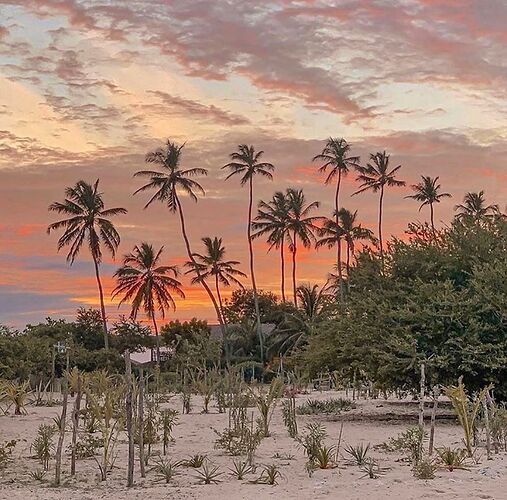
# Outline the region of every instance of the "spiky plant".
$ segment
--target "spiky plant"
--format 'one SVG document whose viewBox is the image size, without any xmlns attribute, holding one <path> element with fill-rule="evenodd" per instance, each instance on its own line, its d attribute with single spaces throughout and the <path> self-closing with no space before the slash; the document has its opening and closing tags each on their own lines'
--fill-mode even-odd
<svg viewBox="0 0 507 500">
<path fill-rule="evenodd" d="M 217 484 L 221 481 L 218 478 L 224 473 L 219 471 L 219 467 L 215 465 L 210 462 L 205 462 L 200 469 L 196 470 L 199 480 L 200 484 Z"/>
<path fill-rule="evenodd" d="M 282 394 L 284 385 L 282 379 L 275 378 L 272 381 L 267 392 L 261 389 L 257 392 L 253 390 L 250 391 L 254 398 L 255 403 L 261 416 L 262 431 L 265 437 L 269 436 L 269 427 L 270 421 L 278 400 Z"/>
<path fill-rule="evenodd" d="M 328 469 L 337 467 L 334 458 L 336 455 L 336 450 L 334 446 L 329 447 L 325 445 L 322 445 L 318 447 L 314 456 L 314 464 L 320 469 Z"/>
<path fill-rule="evenodd" d="M 259 484 L 275 485 L 278 484 L 278 479 L 283 477 L 280 471 L 279 472 L 279 468 L 276 464 L 265 465 L 260 475 L 256 480 L 252 481 L 252 483 Z"/>
<path fill-rule="evenodd" d="M 365 443 L 361 443 L 355 446 L 350 445 L 346 447 L 344 451 L 349 455 L 349 463 L 360 466 L 362 466 L 366 464 L 368 460 L 368 452 L 370 448 L 370 444 L 363 445 Z"/>
<path fill-rule="evenodd" d="M 56 430 L 53 425 L 41 424 L 38 429 L 36 437 L 30 448 L 34 455 L 34 457 L 38 459 L 46 472 L 49 468 L 49 462 L 52 456 L 54 448 L 54 442 L 53 440 Z"/>
<path fill-rule="evenodd" d="M 466 449 L 453 449 L 449 447 L 443 447 L 436 449 L 440 463 L 446 469 L 451 472 L 456 469 L 465 469 L 466 462 L 468 453 Z"/>
<path fill-rule="evenodd" d="M 207 455 L 200 454 L 196 454 L 192 456 L 191 456 L 187 459 L 183 461 L 182 460 L 182 465 L 186 467 L 195 468 L 199 468 L 203 466 L 203 465 L 207 460 Z"/>
<path fill-rule="evenodd" d="M 177 469 L 182 464 L 178 461 L 168 460 L 162 457 L 158 457 L 154 462 L 154 466 L 150 469 L 155 473 L 159 481 L 163 481 L 167 484 L 179 473 Z"/>
<path fill-rule="evenodd" d="M 25 405 L 26 407 L 27 400 L 31 392 L 28 380 L 21 383 L 17 383 L 12 381 L 6 383 L 3 389 L 3 397 L 7 402 L 9 406 L 14 405 L 14 414 L 19 415 L 26 414 Z"/>
<path fill-rule="evenodd" d="M 229 469 L 231 476 L 238 480 L 243 480 L 248 473 L 252 472 L 252 466 L 248 462 L 239 460 L 233 460 L 233 467 Z"/>
<path fill-rule="evenodd" d="M 412 467 L 413 474 L 417 479 L 421 479 L 426 480 L 434 479 L 436 470 L 438 469 L 438 464 L 435 460 L 428 457 L 425 457 L 418 462 L 414 464 L 413 469 Z"/>
</svg>

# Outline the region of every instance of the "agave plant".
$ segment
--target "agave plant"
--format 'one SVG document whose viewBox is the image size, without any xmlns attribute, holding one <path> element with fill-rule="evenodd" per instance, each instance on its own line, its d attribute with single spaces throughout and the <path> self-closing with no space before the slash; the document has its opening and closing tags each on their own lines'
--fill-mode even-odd
<svg viewBox="0 0 507 500">
<path fill-rule="evenodd" d="M 466 449 L 453 449 L 449 447 L 444 447 L 442 448 L 437 448 L 436 450 L 440 461 L 444 468 L 451 472 L 456 469 L 464 469 L 465 467 L 468 453 Z"/>
<path fill-rule="evenodd" d="M 368 452 L 370 448 L 370 444 L 365 445 L 361 443 L 355 446 L 350 445 L 345 448 L 345 452 L 349 455 L 349 462 L 355 465 L 362 466 L 366 465 L 368 461 Z"/>
<path fill-rule="evenodd" d="M 154 461 L 154 465 L 151 470 L 153 471 L 160 481 L 165 481 L 166 485 L 179 473 L 177 469 L 181 466 L 181 462 L 177 461 L 167 460 L 160 456 L 158 459 Z"/>
<path fill-rule="evenodd" d="M 17 383 L 12 381 L 6 383 L 3 389 L 3 397 L 8 403 L 9 407 L 14 405 L 14 414 L 19 415 L 26 414 L 25 406 L 28 398 L 31 393 L 28 380 L 21 383 Z"/>
<path fill-rule="evenodd" d="M 207 462 L 202 465 L 201 469 L 196 470 L 199 480 L 200 484 L 217 484 L 221 481 L 217 478 L 224 473 L 219 471 L 219 467 L 209 462 Z"/>
</svg>

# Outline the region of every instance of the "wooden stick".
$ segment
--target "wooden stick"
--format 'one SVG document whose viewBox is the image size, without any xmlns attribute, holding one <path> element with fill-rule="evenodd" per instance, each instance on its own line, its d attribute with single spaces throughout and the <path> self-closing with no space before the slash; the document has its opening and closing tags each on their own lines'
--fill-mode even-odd
<svg viewBox="0 0 507 500">
<path fill-rule="evenodd" d="M 144 381 L 144 377 L 143 368 L 140 368 L 139 373 L 139 379 L 138 412 L 138 437 L 139 453 L 140 469 L 141 477 L 144 478 L 146 477 L 145 468 L 144 445 Z"/>
<path fill-rule="evenodd" d="M 82 386 L 83 384 L 82 375 L 79 371 L 78 375 L 77 384 L 76 398 L 74 404 L 72 416 L 72 422 L 73 426 L 72 433 L 71 460 L 71 470 L 70 472 L 71 476 L 75 476 L 76 462 L 76 451 L 77 437 L 79 425 L 79 417 L 81 404 L 82 394 Z"/>
<path fill-rule="evenodd" d="M 435 424 L 436 422 L 436 414 L 438 403 L 438 398 L 439 394 L 437 389 L 433 389 L 433 404 L 431 414 L 431 423 L 429 441 L 429 451 L 428 451 L 430 456 L 433 454 L 434 448 Z"/>
<path fill-rule="evenodd" d="M 67 382 L 65 378 L 63 380 L 63 404 L 61 416 L 59 424 L 59 436 L 56 454 L 55 477 L 55 486 L 59 486 L 61 482 L 61 469 L 62 453 L 65 433 L 66 419 L 67 410 L 68 402 L 68 391 Z"/>
<path fill-rule="evenodd" d="M 125 352 L 126 378 L 127 387 L 126 402 L 126 427 L 128 438 L 128 458 L 127 481 L 127 487 L 132 487 L 134 483 L 134 473 L 135 453 L 134 444 L 133 421 L 133 386 L 130 353 L 127 349 Z"/>
</svg>

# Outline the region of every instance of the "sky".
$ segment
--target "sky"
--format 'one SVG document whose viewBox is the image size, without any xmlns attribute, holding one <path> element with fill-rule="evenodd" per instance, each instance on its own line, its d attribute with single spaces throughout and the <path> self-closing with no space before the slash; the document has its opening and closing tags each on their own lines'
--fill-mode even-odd
<svg viewBox="0 0 507 500">
<path fill-rule="evenodd" d="M 57 235 L 46 235 L 46 228 L 56 217 L 46 210 L 50 203 L 64 198 L 64 189 L 81 179 L 92 182 L 99 178 L 107 207 L 127 207 L 128 214 L 114 219 L 123 239 L 116 259 L 106 258 L 102 266 L 110 322 L 129 311 L 110 300 L 114 273 L 123 255 L 143 240 L 164 247 L 164 263 L 182 265 L 186 257 L 177 220 L 162 204 L 143 209 L 148 197 L 132 194 L 141 184 L 132 174 L 144 167 L 144 156 L 168 139 L 185 144 L 183 166 L 208 168 L 209 176 L 201 180 L 207 195 L 196 204 L 183 197 L 193 250 L 201 251 L 200 237 L 222 236 L 230 259 L 239 260 L 246 272 L 248 259 L 246 236 L 247 192 L 236 179 L 226 180 L 222 167 L 240 143 L 254 144 L 276 168 L 274 180 L 255 180 L 255 199 L 269 199 L 276 190 L 292 187 L 303 189 L 309 201 L 321 201 L 321 215 L 331 215 L 334 188 L 324 185 L 312 157 L 320 152 L 327 137 L 344 137 L 364 164 L 372 152 L 387 150 L 408 187 L 389 190 L 386 196 L 384 235 L 402 235 L 409 221 L 424 220 L 429 215 L 407 196 L 421 175 L 439 176 L 443 189 L 453 195 L 436 208 L 437 225 L 446 224 L 466 191 L 485 190 L 488 200 L 505 206 L 507 190 L 507 5 L 504 0 L 276 0 L 187 1 L 183 0 L 0 0 L 0 323 L 20 328 L 49 316 L 72 319 L 78 307 L 97 307 L 98 300 L 91 259 L 85 250 L 71 268 L 56 250 Z M 341 205 L 358 212 L 361 223 L 375 230 L 378 200 L 375 193 L 349 197 L 358 187 L 353 172 L 344 180 Z M 333 250 L 300 252 L 299 281 L 322 283 L 333 263 Z M 255 241 L 257 279 L 260 289 L 279 291 L 279 266 L 277 252 L 268 253 L 265 242 Z M 183 277 L 187 299 L 177 301 L 177 310 L 169 318 L 189 319 L 195 316 L 213 321 L 214 314 L 204 294 Z"/>
</svg>

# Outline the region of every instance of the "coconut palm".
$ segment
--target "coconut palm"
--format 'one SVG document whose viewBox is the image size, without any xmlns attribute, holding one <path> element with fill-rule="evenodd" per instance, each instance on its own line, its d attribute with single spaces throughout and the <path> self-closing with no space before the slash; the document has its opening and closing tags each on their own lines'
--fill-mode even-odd
<svg viewBox="0 0 507 500">
<path fill-rule="evenodd" d="M 430 221 L 432 232 L 435 238 L 434 209 L 434 204 L 440 203 L 441 199 L 451 197 L 451 193 L 440 193 L 441 185 L 438 183 L 439 177 L 432 178 L 428 176 L 421 176 L 422 180 L 420 183 L 411 186 L 414 192 L 413 195 L 406 196 L 406 198 L 413 199 L 421 203 L 419 211 L 425 206 L 430 206 Z"/>
<path fill-rule="evenodd" d="M 160 170 L 144 170 L 136 172 L 133 176 L 149 178 L 149 182 L 137 190 L 134 194 L 145 191 L 156 190 L 153 195 L 146 204 L 145 209 L 155 201 L 164 202 L 171 213 L 178 212 L 182 234 L 188 257 L 191 262 L 195 263 L 186 229 L 186 225 L 180 195 L 185 194 L 196 203 L 198 199 L 197 194 L 205 195 L 203 187 L 192 178 L 200 175 L 207 176 L 207 170 L 203 168 L 182 169 L 181 164 L 183 145 L 178 145 L 168 139 L 164 148 L 159 148 L 147 154 L 145 159 L 147 163 L 155 165 Z M 211 290 L 205 280 L 199 281 L 208 295 L 213 305 L 224 336 L 225 330 L 218 303 Z"/>
<path fill-rule="evenodd" d="M 160 260 L 164 247 L 162 246 L 157 252 L 151 244 L 144 242 L 139 246 L 135 246 L 132 252 L 124 256 L 123 265 L 116 271 L 117 285 L 113 291 L 113 296 L 122 295 L 119 305 L 127 302 L 131 302 L 131 319 L 136 320 L 141 306 L 152 323 L 156 337 L 157 363 L 160 363 L 160 343 L 159 332 L 156 317 L 156 309 L 160 312 L 161 317 L 165 319 L 165 314 L 168 309 L 176 310 L 176 306 L 173 296 L 175 294 L 182 298 L 186 298 L 181 286 L 181 282 L 176 279 L 179 273 L 177 266 L 160 265 Z"/>
<path fill-rule="evenodd" d="M 303 284 L 297 287 L 297 292 L 299 307 L 287 313 L 284 318 L 271 335 L 271 343 L 270 350 L 272 354 L 277 355 L 277 354 L 286 355 L 291 351 L 300 346 L 302 342 L 315 333 L 318 323 L 324 319 L 326 307 L 330 302 L 329 290 L 327 286 L 321 287 L 317 285 Z"/>
<path fill-rule="evenodd" d="M 360 188 L 352 195 L 355 195 L 370 190 L 375 193 L 380 191 L 379 204 L 378 229 L 379 246 L 382 270 L 384 266 L 383 241 L 382 234 L 382 221 L 384 193 L 386 187 L 400 187 L 406 185 L 405 181 L 396 179 L 396 173 L 401 169 L 401 164 L 391 169 L 389 163 L 390 156 L 384 151 L 370 154 L 370 162 L 365 166 L 357 166 L 356 169 L 358 172 L 357 180 L 361 183 Z"/>
<path fill-rule="evenodd" d="M 204 237 L 202 241 L 205 247 L 205 254 L 194 253 L 196 264 L 187 261 L 186 265 L 189 269 L 185 274 L 197 274 L 195 266 L 199 268 L 199 274 L 192 279 L 192 283 L 196 283 L 206 279 L 212 278 L 214 280 L 215 288 L 219 303 L 222 316 L 224 320 L 222 296 L 220 290 L 220 284 L 228 287 L 234 284 L 242 288 L 244 287 L 238 277 L 246 277 L 246 274 L 236 268 L 240 263 L 239 261 L 229 260 L 225 260 L 226 250 L 222 242 L 222 238 L 214 237 L 213 239 L 209 237 Z"/>
<path fill-rule="evenodd" d="M 319 169 L 319 172 L 326 174 L 325 184 L 329 184 L 334 181 L 336 182 L 335 195 L 335 212 L 336 216 L 335 221 L 338 226 L 337 215 L 340 209 L 339 200 L 339 196 L 342 178 L 348 174 L 351 168 L 356 168 L 360 166 L 360 156 L 350 156 L 350 146 L 344 138 L 339 139 L 330 137 L 327 141 L 322 153 L 314 157 L 312 161 L 319 161 L 324 162 Z M 342 295 L 342 268 L 341 259 L 342 248 L 340 234 L 336 233 L 337 239 L 336 245 L 337 249 L 337 266 L 340 291 L 340 295 Z"/>
<path fill-rule="evenodd" d="M 500 212 L 499 206 L 495 204 L 488 205 L 485 198 L 485 194 L 483 190 L 477 192 L 470 192 L 466 193 L 462 204 L 458 204 L 454 208 L 457 213 L 456 218 L 462 221 L 472 221 L 476 222 L 485 219 L 496 217 Z"/>
<path fill-rule="evenodd" d="M 243 144 L 238 146 L 238 151 L 231 153 L 230 158 L 232 161 L 221 167 L 229 171 L 226 180 L 239 174 L 241 186 L 248 184 L 249 192 L 248 218 L 247 225 L 247 236 L 249 251 L 249 259 L 251 280 L 254 293 L 254 300 L 256 313 L 257 327 L 260 345 L 261 357 L 263 361 L 263 344 L 261 323 L 258 299 L 258 295 L 254 267 L 254 256 L 251 231 L 252 227 L 253 186 L 253 180 L 255 176 L 261 176 L 271 180 L 273 178 L 272 173 L 275 167 L 271 163 L 260 161 L 265 151 L 255 151 L 254 147 Z"/>
<path fill-rule="evenodd" d="M 281 277 L 281 291 L 282 301 L 286 302 L 285 289 L 285 244 L 287 233 L 287 226 L 289 218 L 289 209 L 287 197 L 285 193 L 279 191 L 275 193 L 271 201 L 268 202 L 260 201 L 258 205 L 258 214 L 252 223 L 252 229 L 255 231 L 251 238 L 255 238 L 266 235 L 269 246 L 268 252 L 273 248 L 280 249 Z"/>
<path fill-rule="evenodd" d="M 358 241 L 365 240 L 375 242 L 375 239 L 372 231 L 356 223 L 357 217 L 357 210 L 352 212 L 344 208 L 341 208 L 338 213 L 339 224 L 342 230 L 344 240 L 346 244 L 346 261 L 347 279 L 350 280 L 350 263 L 352 258 L 354 258 L 355 250 L 355 243 Z"/>
<path fill-rule="evenodd" d="M 294 303 L 297 307 L 297 295 L 296 276 L 298 239 L 305 248 L 309 248 L 316 243 L 316 239 L 315 235 L 319 228 L 316 224 L 324 218 L 317 216 L 311 216 L 310 213 L 315 209 L 319 207 L 320 203 L 316 201 L 308 203 L 302 190 L 298 190 L 291 188 L 286 193 L 289 206 L 289 217 L 287 227 L 287 233 L 292 254 L 292 279 Z"/>
<path fill-rule="evenodd" d="M 49 206 L 49 210 L 69 217 L 49 225 L 47 230 L 48 234 L 52 231 L 64 228 L 64 232 L 58 241 L 58 251 L 65 247 L 71 247 L 67 256 L 67 260 L 72 266 L 84 243 L 88 246 L 94 265 L 99 294 L 104 337 L 104 345 L 107 350 L 109 345 L 103 288 L 100 275 L 100 267 L 102 260 L 102 245 L 107 249 L 114 258 L 117 249 L 120 243 L 120 236 L 109 217 L 127 213 L 127 209 L 121 208 L 105 209 L 103 194 L 98 191 L 99 179 L 92 185 L 81 180 L 72 187 L 66 188 L 65 193 L 66 199 L 62 202 L 54 202 Z"/>
</svg>

